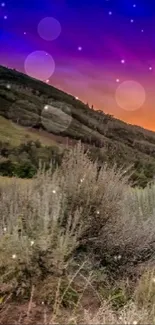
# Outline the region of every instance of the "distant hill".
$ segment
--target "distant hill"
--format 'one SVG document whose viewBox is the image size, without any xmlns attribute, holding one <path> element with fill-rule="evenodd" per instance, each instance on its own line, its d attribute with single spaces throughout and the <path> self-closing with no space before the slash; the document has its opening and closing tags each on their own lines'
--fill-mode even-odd
<svg viewBox="0 0 155 325">
<path fill-rule="evenodd" d="M 4 142 L 8 141 L 14 146 L 18 145 L 28 134 L 31 139 L 39 139 L 43 145 L 47 145 L 51 146 L 55 145 L 74 144 L 79 140 L 91 147 L 92 156 L 99 159 L 100 162 L 108 161 L 110 163 L 116 162 L 119 166 L 133 164 L 135 170 L 133 180 L 138 181 L 138 184 L 145 186 L 147 182 L 151 181 L 155 174 L 155 133 L 137 126 L 130 125 L 111 116 L 100 111 L 92 109 L 74 97 L 56 88 L 45 83 L 32 78 L 22 73 L 0 66 L 0 141 Z"/>
</svg>

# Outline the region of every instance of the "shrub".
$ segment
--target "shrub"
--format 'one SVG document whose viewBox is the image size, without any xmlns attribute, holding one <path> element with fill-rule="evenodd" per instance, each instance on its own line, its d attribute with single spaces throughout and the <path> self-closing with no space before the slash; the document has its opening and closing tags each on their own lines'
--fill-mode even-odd
<svg viewBox="0 0 155 325">
<path fill-rule="evenodd" d="M 36 174 L 37 170 L 35 166 L 30 163 L 32 162 L 24 162 L 20 164 L 19 165 L 18 163 L 14 169 L 14 176 L 21 178 L 31 178 Z"/>
<path fill-rule="evenodd" d="M 14 164 L 8 159 L 4 159 L 6 160 L 1 160 L 0 163 L 0 175 L 5 176 L 13 176 L 14 174 Z"/>
<path fill-rule="evenodd" d="M 66 270 L 70 261 L 74 257 L 77 264 L 87 257 L 97 267 L 103 264 L 106 270 L 111 270 L 111 275 L 123 276 L 128 272 L 132 273 L 134 264 L 150 259 L 154 251 L 154 210 L 154 186 L 145 190 L 131 189 L 128 185 L 128 175 L 115 167 L 109 169 L 105 164 L 98 173 L 97 164 L 89 159 L 88 153 L 84 153 L 84 148 L 80 144 L 65 153 L 61 165 L 53 171 L 40 169 L 31 183 L 25 183 L 24 187 L 15 180 L 11 186 L 0 186 L 0 198 L 1 202 L 0 209 L 0 232 L 1 236 L 0 247 L 0 259 L 2 263 L 0 267 L 1 281 L 9 274 L 9 280 L 13 286 L 20 291 L 22 278 L 24 284 L 27 277 L 27 289 L 31 287 L 31 283 L 35 278 L 44 280 L 48 274 L 62 275 Z M 16 256 L 15 262 L 12 255 Z M 27 172 L 26 168 L 23 172 Z"/>
<path fill-rule="evenodd" d="M 11 187 L 1 189 L 1 200 L 0 213 L 2 217 L 0 226 L 2 235 L 5 227 L 7 228 L 8 242 L 12 239 L 12 234 L 16 240 L 16 245 L 10 244 L 10 250 L 14 246 L 15 254 L 19 255 L 15 247 L 21 246 L 21 239 L 25 237 L 27 243 L 33 239 L 35 243 L 35 257 L 28 262 L 33 265 L 36 263 L 36 270 L 40 262 L 41 267 L 40 272 L 46 274 L 46 272 L 53 272 L 54 268 L 60 271 L 64 269 L 67 261 L 74 253 L 79 245 L 84 243 L 89 248 L 90 244 L 93 245 L 93 237 L 101 240 L 104 235 L 104 229 L 109 221 L 109 228 L 113 223 L 117 229 L 116 221 L 119 217 L 124 189 L 125 183 L 122 173 L 118 172 L 114 169 L 110 170 L 106 167 L 102 169 L 97 177 L 97 171 L 96 164 L 91 162 L 80 145 L 65 154 L 61 167 L 57 168 L 53 174 L 50 170 L 45 172 L 39 171 L 32 184 L 23 188 L 15 182 Z M 18 258 L 20 259 L 25 250 L 25 246 Z M 27 172 L 27 169 L 20 170 L 21 173 Z M 12 254 L 12 252 L 7 253 L 8 259 Z M 104 239 L 103 244 L 103 250 L 106 248 Z"/>
</svg>

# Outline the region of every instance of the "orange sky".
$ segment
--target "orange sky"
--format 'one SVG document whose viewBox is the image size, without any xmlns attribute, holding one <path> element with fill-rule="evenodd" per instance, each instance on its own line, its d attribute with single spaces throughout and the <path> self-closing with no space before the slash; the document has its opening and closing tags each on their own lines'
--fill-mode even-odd
<svg viewBox="0 0 155 325">
<path fill-rule="evenodd" d="M 153 80 L 151 79 L 146 79 L 146 75 L 140 75 L 138 79 L 134 73 L 123 74 L 119 75 L 119 81 L 116 77 L 118 74 L 111 73 L 108 79 L 104 78 L 105 71 L 100 70 L 100 74 L 96 72 L 93 67 L 85 65 L 84 70 L 83 68 L 75 71 L 71 69 L 70 71 L 61 70 L 56 72 L 53 78 L 53 85 L 66 92 L 78 97 L 82 101 L 86 103 L 88 102 L 90 106 L 93 105 L 95 109 L 100 109 L 109 114 L 128 123 L 141 126 L 148 129 L 155 131 L 155 96 Z"/>
</svg>

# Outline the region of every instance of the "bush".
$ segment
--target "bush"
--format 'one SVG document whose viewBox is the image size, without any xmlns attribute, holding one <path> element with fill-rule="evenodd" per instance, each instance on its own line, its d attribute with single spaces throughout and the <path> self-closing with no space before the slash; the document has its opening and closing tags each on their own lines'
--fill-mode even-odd
<svg viewBox="0 0 155 325">
<path fill-rule="evenodd" d="M 53 172 L 57 166 L 61 164 L 63 153 L 61 153 L 57 147 L 42 147 L 39 141 L 32 142 L 34 141 L 29 141 L 20 144 L 17 148 L 8 147 L 5 143 L 2 147 L 0 143 L 1 150 L 1 154 L 2 158 L 7 158 L 0 161 L 0 175 L 5 176 L 16 176 L 22 178 L 32 178 L 36 173 L 39 168 L 40 164 L 41 163 L 45 165 L 48 170 L 52 162 Z"/>
<path fill-rule="evenodd" d="M 15 165 L 14 172 L 14 176 L 21 178 L 31 178 L 36 174 L 37 170 L 38 169 L 29 162 L 23 162 L 23 163 Z"/>
<path fill-rule="evenodd" d="M 0 247 L 0 271 L 2 284 L 6 278 L 17 293 L 26 285 L 28 292 L 33 281 L 42 281 L 49 275 L 59 276 L 66 273 L 67 267 L 73 256 L 77 264 L 87 257 L 96 268 L 103 264 L 106 271 L 110 270 L 111 276 L 122 277 L 127 273 L 133 276 L 134 263 L 142 263 L 150 259 L 153 254 L 155 238 L 154 233 L 154 207 L 155 187 L 149 187 L 144 190 L 132 189 L 128 186 L 128 178 L 122 170 L 117 170 L 115 166 L 109 169 L 105 164 L 98 173 L 97 164 L 89 159 L 88 153 L 84 153 L 84 149 L 79 143 L 76 147 L 66 152 L 61 165 L 53 171 L 40 169 L 33 180 L 23 186 L 15 180 L 11 186 L 0 186 L 0 216 L 0 232 L 1 236 Z M 31 166 L 25 164 L 20 174 L 31 172 Z"/>
<path fill-rule="evenodd" d="M 0 175 L 5 176 L 13 176 L 14 174 L 14 164 L 8 159 L 3 160 L 5 161 L 1 160 L 0 163 Z"/>
</svg>

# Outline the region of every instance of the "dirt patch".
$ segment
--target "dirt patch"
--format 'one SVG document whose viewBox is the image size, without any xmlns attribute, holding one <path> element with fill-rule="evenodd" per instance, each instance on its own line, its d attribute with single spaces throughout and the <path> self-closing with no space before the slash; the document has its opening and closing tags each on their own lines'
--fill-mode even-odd
<svg viewBox="0 0 155 325">
<path fill-rule="evenodd" d="M 50 319 L 52 316 L 50 308 L 47 308 L 47 307 L 43 305 L 39 306 L 34 303 L 31 304 L 31 307 L 29 311 L 29 303 L 25 303 L 21 304 L 10 303 L 3 308 L 0 313 L 0 325 L 17 325 L 15 324 L 22 325 L 33 325 L 31 324 L 39 325 L 48 323 Z"/>
</svg>

